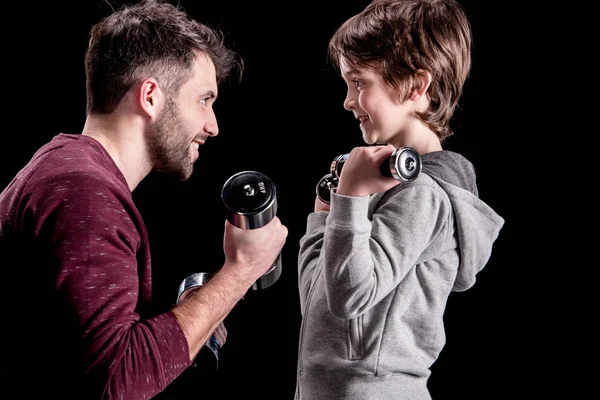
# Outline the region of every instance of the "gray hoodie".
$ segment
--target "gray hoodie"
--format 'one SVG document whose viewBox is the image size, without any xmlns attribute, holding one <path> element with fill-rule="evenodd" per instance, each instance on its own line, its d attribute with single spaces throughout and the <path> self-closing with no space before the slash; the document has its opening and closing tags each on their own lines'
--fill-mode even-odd
<svg viewBox="0 0 600 400">
<path fill-rule="evenodd" d="M 431 399 L 427 386 L 430 369 L 445 344 L 443 316 L 450 291 L 465 291 L 474 285 L 477 273 L 486 265 L 504 220 L 478 197 L 475 172 L 471 163 L 459 154 L 449 151 L 440 151 L 422 155 L 423 171 L 415 181 L 398 185 L 387 192 L 363 197 L 351 197 L 332 193 L 330 212 L 309 213 L 306 232 L 300 241 L 298 277 L 302 318 L 299 347 L 296 400 L 381 399 Z"/>
</svg>

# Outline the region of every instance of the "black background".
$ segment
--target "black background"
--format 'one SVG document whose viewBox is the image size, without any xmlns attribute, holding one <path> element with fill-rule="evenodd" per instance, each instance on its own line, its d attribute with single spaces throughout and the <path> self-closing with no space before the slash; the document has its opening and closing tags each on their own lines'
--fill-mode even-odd
<svg viewBox="0 0 600 400">
<path fill-rule="evenodd" d="M 313 210 L 316 182 L 327 172 L 332 158 L 363 143 L 357 121 L 342 106 L 346 86 L 326 61 L 326 43 L 338 25 L 369 3 L 356 0 L 325 0 L 296 2 L 210 1 L 181 1 L 180 5 L 196 19 L 225 31 L 227 43 L 242 55 L 246 63 L 242 83 L 222 85 L 215 107 L 221 133 L 201 147 L 193 178 L 183 182 L 152 172 L 133 193 L 148 226 L 152 250 L 155 300 L 160 312 L 173 305 L 179 283 L 186 275 L 201 271 L 211 272 L 221 266 L 224 211 L 219 192 L 227 178 L 242 170 L 260 171 L 269 177 L 277 187 L 278 215 L 290 232 L 282 254 L 283 273 L 276 285 L 262 291 L 250 291 L 225 320 L 229 334 L 217 373 L 202 375 L 190 370 L 172 383 L 158 399 L 230 399 L 248 397 L 263 399 L 293 399 L 300 314 L 296 272 L 299 241 L 305 230 L 306 215 Z M 539 251 L 530 251 L 538 228 L 534 200 L 514 182 L 539 167 L 530 162 L 526 167 L 521 148 L 532 132 L 523 117 L 526 111 L 516 96 L 523 73 L 536 51 L 522 12 L 505 2 L 462 1 L 472 22 L 474 39 L 472 71 L 452 124 L 457 134 L 446 141 L 445 148 L 463 153 L 476 166 L 480 196 L 506 220 L 489 262 L 470 291 L 451 295 L 446 312 L 447 344 L 431 371 L 430 389 L 434 399 L 515 398 L 528 398 L 550 386 L 542 369 L 548 366 L 542 356 L 548 349 L 535 328 L 544 304 L 533 293 L 537 283 L 528 279 L 537 267 L 531 260 Z M 59 133 L 80 133 L 85 119 L 85 82 L 83 60 L 90 26 L 111 11 L 107 1 L 89 0 L 77 2 L 47 2 L 42 5 L 12 4 L 5 14 L 16 19 L 4 41 L 5 122 L 0 163 L 0 187 L 4 187 L 40 146 Z"/>
</svg>

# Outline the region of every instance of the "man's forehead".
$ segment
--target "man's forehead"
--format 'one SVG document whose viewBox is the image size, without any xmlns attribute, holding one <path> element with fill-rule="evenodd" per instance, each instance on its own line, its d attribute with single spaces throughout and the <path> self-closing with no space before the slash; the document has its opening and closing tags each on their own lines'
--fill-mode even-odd
<svg viewBox="0 0 600 400">
<path fill-rule="evenodd" d="M 192 80 L 203 86 L 204 90 L 211 90 L 216 93 L 217 89 L 216 69 L 214 63 L 210 57 L 205 54 L 201 52 L 196 52 L 196 59 L 194 63 Z"/>
</svg>

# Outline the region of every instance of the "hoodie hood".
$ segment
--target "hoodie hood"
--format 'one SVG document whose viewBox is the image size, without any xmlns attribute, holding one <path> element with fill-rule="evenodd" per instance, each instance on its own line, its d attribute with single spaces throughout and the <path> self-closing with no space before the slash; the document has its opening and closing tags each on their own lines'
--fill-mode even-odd
<svg viewBox="0 0 600 400">
<path fill-rule="evenodd" d="M 500 230 L 504 224 L 504 219 L 497 214 L 493 209 L 479 198 L 474 167 L 465 157 L 455 152 L 445 150 L 424 154 L 422 158 L 422 172 L 430 176 L 446 191 L 453 207 L 457 228 L 461 259 L 457 276 L 452 291 L 464 291 L 473 286 L 476 280 L 476 275 L 487 263 L 491 255 L 493 243 L 497 238 Z"/>
</svg>

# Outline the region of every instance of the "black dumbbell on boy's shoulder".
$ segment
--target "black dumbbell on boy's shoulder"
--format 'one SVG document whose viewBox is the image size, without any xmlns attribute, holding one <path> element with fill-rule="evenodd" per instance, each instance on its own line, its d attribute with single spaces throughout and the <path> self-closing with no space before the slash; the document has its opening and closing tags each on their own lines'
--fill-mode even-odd
<svg viewBox="0 0 600 400">
<path fill-rule="evenodd" d="M 422 166 L 420 157 L 417 151 L 410 147 L 402 147 L 394 150 L 392 154 L 384 160 L 380 167 L 381 175 L 388 177 L 393 177 L 397 180 L 403 182 L 409 182 L 415 180 L 421 171 Z M 335 157 L 330 166 L 330 172 L 321 178 L 316 187 L 316 192 L 319 199 L 325 203 L 329 204 L 331 191 L 337 187 L 343 166 L 349 155 L 349 152 Z"/>
</svg>

